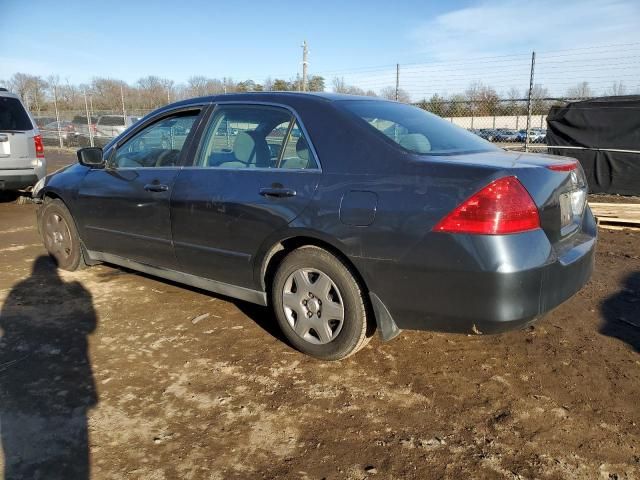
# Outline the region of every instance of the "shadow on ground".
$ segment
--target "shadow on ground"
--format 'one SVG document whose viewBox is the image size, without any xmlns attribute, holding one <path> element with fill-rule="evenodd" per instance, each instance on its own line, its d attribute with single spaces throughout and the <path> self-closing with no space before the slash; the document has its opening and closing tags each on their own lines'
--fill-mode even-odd
<svg viewBox="0 0 640 480">
<path fill-rule="evenodd" d="M 600 333 L 616 338 L 630 345 L 636 352 L 640 352 L 640 271 L 631 274 L 626 277 L 622 289 L 618 292 L 605 300 L 602 304 L 602 311 L 605 321 L 601 328 Z"/>
<path fill-rule="evenodd" d="M 89 479 L 89 451 L 87 421 L 87 411 L 98 402 L 88 351 L 88 335 L 95 330 L 97 321 L 90 293 L 79 282 L 65 282 L 59 277 L 56 266 L 48 256 L 41 256 L 35 260 L 31 276 L 13 287 L 0 311 L 0 326 L 2 333 L 0 340 L 0 430 L 5 466 L 4 476 L 6 480 L 29 479 Z"/>
</svg>

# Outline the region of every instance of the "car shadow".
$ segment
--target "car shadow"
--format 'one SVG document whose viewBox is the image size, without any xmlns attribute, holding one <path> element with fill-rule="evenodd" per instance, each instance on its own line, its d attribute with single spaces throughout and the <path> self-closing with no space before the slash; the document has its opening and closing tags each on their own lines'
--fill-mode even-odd
<svg viewBox="0 0 640 480">
<path fill-rule="evenodd" d="M 18 193 L 11 191 L 0 191 L 0 204 L 5 203 L 10 203 L 15 202 L 18 197 Z"/>
<path fill-rule="evenodd" d="M 640 352 L 640 270 L 627 276 L 620 291 L 606 299 L 601 306 L 601 311 L 604 317 L 605 321 L 600 330 L 602 334 L 616 338 L 630 345 L 636 352 Z"/>
<path fill-rule="evenodd" d="M 17 284 L 9 293 L 0 310 L 0 326 L 2 333 L 0 340 L 0 435 L 4 457 L 4 479 L 10 480 L 44 478 L 49 479 L 88 479 L 90 472 L 87 413 L 98 401 L 88 350 L 88 336 L 96 329 L 97 321 L 91 295 L 79 282 L 64 282 L 58 274 L 57 267 L 51 257 L 41 256 L 34 261 L 31 276 Z"/>
<path fill-rule="evenodd" d="M 245 315 L 271 336 L 287 345 L 291 346 L 287 339 L 282 333 L 279 327 L 276 319 L 270 307 L 266 307 L 216 293 L 196 287 L 166 279 L 142 272 L 113 264 L 105 264 L 114 270 L 101 275 L 107 282 L 115 276 L 127 273 L 144 277 L 159 282 L 174 286 L 180 289 L 187 290 L 232 303 Z"/>
<path fill-rule="evenodd" d="M 238 309 L 271 336 L 291 347 L 289 342 L 281 331 L 271 307 L 267 307 L 242 301 L 231 299 Z"/>
</svg>

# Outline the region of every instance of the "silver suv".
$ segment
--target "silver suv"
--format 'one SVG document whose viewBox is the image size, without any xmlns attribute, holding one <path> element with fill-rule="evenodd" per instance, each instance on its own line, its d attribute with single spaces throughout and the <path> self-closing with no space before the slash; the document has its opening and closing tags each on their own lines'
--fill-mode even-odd
<svg viewBox="0 0 640 480">
<path fill-rule="evenodd" d="M 9 92 L 5 88 L 0 88 L 0 191 L 16 191 L 28 189 L 34 186 L 36 182 L 45 176 L 46 170 L 46 164 L 42 139 L 35 123 L 18 96 Z"/>
</svg>

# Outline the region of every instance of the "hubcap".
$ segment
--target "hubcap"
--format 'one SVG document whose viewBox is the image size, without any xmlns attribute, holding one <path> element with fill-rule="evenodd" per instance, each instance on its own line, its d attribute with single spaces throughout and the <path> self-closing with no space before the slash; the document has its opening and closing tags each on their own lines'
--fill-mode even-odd
<svg viewBox="0 0 640 480">
<path fill-rule="evenodd" d="M 56 213 L 48 215 L 45 222 L 44 235 L 45 245 L 48 251 L 55 257 L 61 260 L 66 260 L 71 256 L 72 250 L 72 246 L 71 235 L 67 224 L 63 217 Z"/>
<path fill-rule="evenodd" d="M 282 295 L 284 312 L 288 322 L 298 336 L 313 344 L 325 344 L 331 342 L 340 333 L 344 320 L 344 306 L 340 292 L 336 285 L 327 274 L 319 270 L 313 269 L 298 269 L 289 276 L 285 283 Z"/>
</svg>

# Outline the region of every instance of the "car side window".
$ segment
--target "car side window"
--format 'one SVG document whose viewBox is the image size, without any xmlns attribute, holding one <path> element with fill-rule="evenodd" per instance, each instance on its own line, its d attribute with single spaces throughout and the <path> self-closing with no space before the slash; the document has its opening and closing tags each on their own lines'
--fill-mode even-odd
<svg viewBox="0 0 640 480">
<path fill-rule="evenodd" d="M 119 147 L 108 163 L 111 168 L 138 168 L 171 167 L 177 165 L 186 139 L 199 115 L 199 111 L 191 111 L 164 118 L 150 125 L 138 132 Z"/>
<path fill-rule="evenodd" d="M 309 146 L 291 112 L 283 108 L 258 105 L 225 105 L 216 108 L 202 142 L 196 165 L 201 167 L 243 169 L 250 168 L 263 168 L 302 169 L 317 168 L 315 160 L 310 153 Z"/>
</svg>

